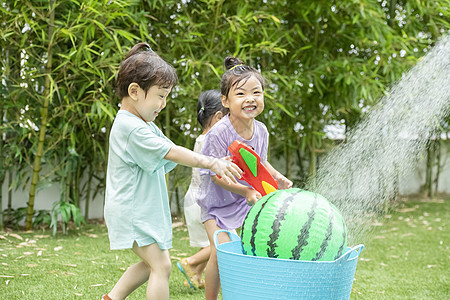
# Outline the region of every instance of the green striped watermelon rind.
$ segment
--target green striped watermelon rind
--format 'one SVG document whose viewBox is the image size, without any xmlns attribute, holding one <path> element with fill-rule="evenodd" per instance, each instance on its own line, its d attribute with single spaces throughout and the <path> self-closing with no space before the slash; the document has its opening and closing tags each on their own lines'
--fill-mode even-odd
<svg viewBox="0 0 450 300">
<path fill-rule="evenodd" d="M 346 248 L 347 239 L 345 222 L 337 208 L 321 195 L 301 189 L 294 188 L 286 190 L 279 190 L 269 194 L 262 198 L 252 207 L 247 216 L 242 227 L 241 236 L 243 253 L 248 255 L 288 259 L 312 261 L 331 261 L 338 258 Z"/>
</svg>

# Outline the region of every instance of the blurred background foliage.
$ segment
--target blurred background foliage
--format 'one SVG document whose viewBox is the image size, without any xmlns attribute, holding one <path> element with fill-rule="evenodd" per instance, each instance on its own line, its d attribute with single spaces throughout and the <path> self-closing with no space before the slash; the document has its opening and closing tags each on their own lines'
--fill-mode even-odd
<svg viewBox="0 0 450 300">
<path fill-rule="evenodd" d="M 335 127 L 347 130 L 357 123 L 367 110 L 444 35 L 450 31 L 450 0 L 423 1 L 417 0 L 301 0 L 260 1 L 248 0 L 186 0 L 182 1 L 162 0 L 125 1 L 115 0 L 38 0 L 28 1 L 2 0 L 0 6 L 1 83 L 0 88 L 0 189 L 6 180 L 10 190 L 21 188 L 29 190 L 28 208 L 20 213 L 29 230 L 43 222 L 54 224 L 57 217 L 81 223 L 80 200 L 85 200 L 84 217 L 89 218 L 89 201 L 104 190 L 109 131 L 120 102 L 114 92 L 114 80 L 120 62 L 131 47 L 141 41 L 149 42 L 154 50 L 177 69 L 179 83 L 173 90 L 164 113 L 155 121 L 165 134 L 177 144 L 192 148 L 195 138 L 200 132 L 196 119 L 196 101 L 202 90 L 219 88 L 223 59 L 228 55 L 233 55 L 258 68 L 267 79 L 266 107 L 259 119 L 267 124 L 270 132 L 270 160 L 299 187 L 317 170 L 318 156 L 336 143 L 327 133 Z M 191 169 L 178 167 L 169 175 L 169 190 L 180 212 L 183 195 L 189 183 Z M 38 190 L 53 184 L 59 184 L 61 193 L 49 214 L 34 211 L 34 196 Z M 16 219 L 19 212 L 11 209 L 12 198 L 9 192 L 7 207 L 0 207 L 5 214 L 0 221 Z M 446 122 L 442 130 L 449 130 Z"/>
</svg>

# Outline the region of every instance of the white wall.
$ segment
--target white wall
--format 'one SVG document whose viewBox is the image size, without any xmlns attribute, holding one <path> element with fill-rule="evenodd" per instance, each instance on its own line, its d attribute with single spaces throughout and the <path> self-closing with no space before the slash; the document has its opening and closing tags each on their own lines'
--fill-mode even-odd
<svg viewBox="0 0 450 300">
<path fill-rule="evenodd" d="M 424 159 L 423 159 L 415 170 L 409 174 L 400 178 L 399 179 L 399 190 L 400 194 L 405 195 L 415 194 L 419 192 L 421 187 L 425 181 L 425 173 L 426 163 Z M 59 184 L 55 184 L 37 192 L 35 200 L 35 210 L 51 210 L 54 203 L 59 201 Z M 441 171 L 439 183 L 439 193 L 450 194 L 450 149 L 447 153 L 443 153 L 441 159 L 445 163 L 444 167 Z M 98 218 L 103 218 L 104 193 L 100 193 L 90 202 L 89 215 L 89 219 Z M 13 200 L 12 207 L 15 209 L 27 206 L 28 196 L 28 190 L 21 190 L 13 191 Z M 8 181 L 5 180 L 2 191 L 3 193 L 3 202 L 2 207 L 4 210 L 7 206 L 8 189 L 7 191 Z M 282 160 L 279 162 L 273 162 L 274 166 L 283 172 Z M 80 208 L 84 216 L 85 199 L 80 199 Z M 173 197 L 174 193 L 168 192 Z M 180 197 L 184 197 L 184 195 L 180 195 Z"/>
<path fill-rule="evenodd" d="M 60 194 L 59 183 L 54 184 L 37 192 L 35 198 L 34 208 L 36 211 L 41 210 L 51 210 L 54 203 L 59 201 Z M 99 218 L 103 218 L 104 193 L 98 193 L 95 198 L 96 199 L 91 200 L 89 208 L 89 219 Z M 22 207 L 26 207 L 29 197 L 29 184 L 26 189 L 13 190 L 12 197 L 12 208 L 15 209 Z M 8 174 L 2 189 L 3 197 L 2 210 L 6 209 L 8 201 Z M 85 213 L 85 199 L 80 199 L 80 207 L 83 217 Z"/>
<path fill-rule="evenodd" d="M 408 195 L 415 194 L 420 192 L 420 187 L 425 184 L 425 179 L 426 163 L 424 158 L 415 170 L 407 175 L 400 178 L 399 186 L 399 190 L 400 194 L 404 195 Z M 438 193 L 450 194 L 450 151 L 446 154 L 443 153 L 441 158 L 442 162 L 445 162 L 444 166 L 440 172 L 438 186 Z M 436 172 L 436 170 L 433 171 Z"/>
</svg>

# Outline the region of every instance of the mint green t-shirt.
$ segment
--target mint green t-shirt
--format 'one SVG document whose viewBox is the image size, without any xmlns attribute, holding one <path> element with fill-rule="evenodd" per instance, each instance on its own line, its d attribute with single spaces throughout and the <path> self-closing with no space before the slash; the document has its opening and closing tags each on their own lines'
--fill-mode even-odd
<svg viewBox="0 0 450 300">
<path fill-rule="evenodd" d="M 138 117 L 127 111 L 121 109 L 117 114 L 111 129 L 107 173 L 104 214 L 109 236 L 111 249 L 119 249 L 132 248 L 134 241 L 140 247 L 155 243 L 155 241 L 162 250 L 172 248 L 172 226 L 168 195 L 165 178 L 165 174 L 173 169 L 176 164 L 163 158 L 174 145 L 153 122 L 147 123 Z"/>
</svg>

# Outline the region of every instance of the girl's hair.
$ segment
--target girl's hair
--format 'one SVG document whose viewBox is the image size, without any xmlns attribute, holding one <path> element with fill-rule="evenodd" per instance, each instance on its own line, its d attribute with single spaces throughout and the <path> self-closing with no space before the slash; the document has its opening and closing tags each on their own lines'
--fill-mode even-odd
<svg viewBox="0 0 450 300">
<path fill-rule="evenodd" d="M 149 88 L 155 85 L 167 87 L 172 87 L 177 83 L 178 79 L 176 72 L 172 65 L 163 60 L 160 56 L 153 51 L 147 43 L 138 43 L 130 50 L 121 64 L 116 80 L 117 92 L 118 96 L 121 98 L 128 96 L 128 88 L 130 84 L 134 82 L 138 84 L 143 90 L 147 92 Z"/>
<path fill-rule="evenodd" d="M 228 113 L 228 108 L 223 107 L 221 99 L 221 92 L 218 90 L 208 90 L 201 93 L 198 100 L 197 107 L 197 119 L 200 124 L 203 128 L 207 127 L 211 118 L 216 112 L 221 111 L 224 115 Z"/>
<path fill-rule="evenodd" d="M 224 65 L 226 70 L 221 79 L 221 91 L 222 95 L 228 97 L 229 92 L 233 86 L 238 86 L 241 81 L 244 81 L 244 84 L 252 76 L 254 76 L 260 81 L 263 91 L 265 86 L 265 80 L 259 71 L 254 68 L 243 63 L 240 59 L 236 57 L 229 56 L 224 59 Z"/>
</svg>

